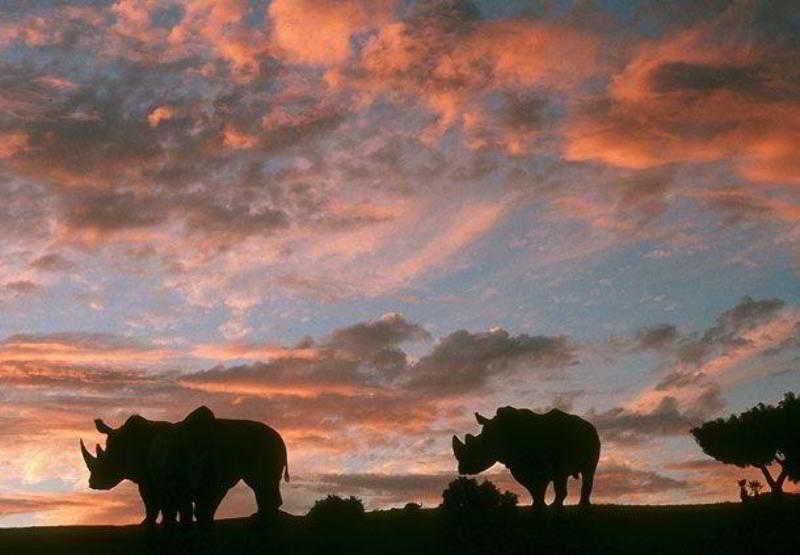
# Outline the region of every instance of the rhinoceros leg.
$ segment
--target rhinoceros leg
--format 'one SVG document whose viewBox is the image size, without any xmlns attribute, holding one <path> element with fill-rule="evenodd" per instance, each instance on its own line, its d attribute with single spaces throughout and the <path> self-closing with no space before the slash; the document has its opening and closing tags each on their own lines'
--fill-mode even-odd
<svg viewBox="0 0 800 555">
<path fill-rule="evenodd" d="M 166 528 L 172 528 L 176 525 L 178 509 L 174 504 L 170 504 L 170 505 L 162 509 L 162 525 Z"/>
<path fill-rule="evenodd" d="M 141 524 L 147 527 L 154 527 L 159 513 L 160 508 L 156 496 L 145 486 L 139 483 L 139 492 L 145 507 L 145 517 Z"/>
<path fill-rule="evenodd" d="M 582 472 L 581 478 L 582 482 L 581 486 L 580 505 L 585 506 L 590 505 L 590 498 L 593 487 L 593 480 L 595 471 L 594 467 L 593 469 Z"/>
<path fill-rule="evenodd" d="M 552 505 L 556 508 L 561 508 L 567 495 L 567 475 L 560 475 L 555 477 L 553 483 L 554 483 L 555 497 Z"/>
<path fill-rule="evenodd" d="M 219 490 L 207 492 L 198 498 L 195 505 L 195 513 L 198 523 L 205 526 L 210 525 L 213 521 L 216 510 L 227 492 L 227 489 L 223 488 Z"/>
<path fill-rule="evenodd" d="M 254 517 L 261 521 L 268 522 L 275 519 L 278 514 L 278 510 L 282 503 L 282 499 L 279 487 L 279 483 L 273 484 L 264 484 L 257 487 L 253 488 L 255 492 L 258 510 Z"/>
<path fill-rule="evenodd" d="M 178 511 L 181 525 L 187 526 L 191 524 L 193 520 L 194 512 L 193 506 L 191 501 L 185 501 L 181 503 Z"/>
<path fill-rule="evenodd" d="M 545 495 L 549 481 L 545 479 L 537 479 L 527 486 L 526 487 L 530 492 L 532 499 L 532 507 L 535 509 L 543 509 L 545 506 Z"/>
</svg>

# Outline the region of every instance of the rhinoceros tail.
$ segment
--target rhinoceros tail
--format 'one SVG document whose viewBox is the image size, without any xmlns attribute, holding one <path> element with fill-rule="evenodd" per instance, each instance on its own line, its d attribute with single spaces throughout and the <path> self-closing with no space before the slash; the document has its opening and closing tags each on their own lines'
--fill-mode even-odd
<svg viewBox="0 0 800 555">
<path fill-rule="evenodd" d="M 288 462 L 287 460 L 285 464 L 284 475 L 284 479 L 287 483 L 288 482 L 290 481 L 290 477 L 288 469 Z"/>
</svg>

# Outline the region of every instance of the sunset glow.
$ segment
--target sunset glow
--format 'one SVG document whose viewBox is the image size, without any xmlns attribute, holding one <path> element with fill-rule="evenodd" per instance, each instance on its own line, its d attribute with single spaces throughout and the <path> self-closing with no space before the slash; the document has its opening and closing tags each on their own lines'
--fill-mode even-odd
<svg viewBox="0 0 800 555">
<path fill-rule="evenodd" d="M 203 403 L 221 417 L 255 419 L 271 425 L 286 439 L 292 482 L 283 485 L 284 510 L 301 514 L 327 493 L 360 496 L 368 508 L 439 504 L 442 490 L 457 473 L 449 438 L 478 430 L 472 412 L 494 415 L 498 406 L 566 409 L 594 422 L 604 440 L 594 495 L 599 503 L 691 503 L 738 499 L 737 479 L 761 473 L 723 465 L 703 454 L 688 432 L 694 425 L 800 391 L 800 26 L 796 2 L 739 1 L 311 0 L 32 0 L 0 4 L 0 526 L 141 521 L 141 500 L 130 482 L 108 492 L 91 491 L 77 442 L 102 443 L 94 418 L 119 426 L 131 414 L 176 421 Z M 255 506 L 251 491 L 238 485 L 221 505 L 220 516 L 249 515 Z M 499 464 L 486 476 L 529 499 Z"/>
</svg>

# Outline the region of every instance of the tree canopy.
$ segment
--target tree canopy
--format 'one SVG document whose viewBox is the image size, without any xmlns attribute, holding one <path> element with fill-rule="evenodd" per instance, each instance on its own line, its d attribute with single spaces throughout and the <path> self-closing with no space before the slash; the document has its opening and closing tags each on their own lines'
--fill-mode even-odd
<svg viewBox="0 0 800 555">
<path fill-rule="evenodd" d="M 705 453 L 724 463 L 744 467 L 751 466 L 761 470 L 773 492 L 780 492 L 786 478 L 794 482 L 800 481 L 800 400 L 795 394 L 790 392 L 776 406 L 760 404 L 741 414 L 713 420 L 691 430 L 693 436 Z M 777 477 L 773 477 L 768 467 L 774 463 L 780 468 Z"/>
</svg>

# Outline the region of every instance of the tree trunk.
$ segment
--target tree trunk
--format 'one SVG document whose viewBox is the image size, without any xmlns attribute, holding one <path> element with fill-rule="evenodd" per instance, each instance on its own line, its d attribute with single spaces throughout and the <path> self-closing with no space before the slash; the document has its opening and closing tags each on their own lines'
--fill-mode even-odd
<svg viewBox="0 0 800 555">
<path fill-rule="evenodd" d="M 786 477 L 786 473 L 784 469 L 780 474 L 777 480 L 773 479 L 773 478 L 768 469 L 767 466 L 762 464 L 757 466 L 762 472 L 767 482 L 770 487 L 773 494 L 780 494 L 783 492 L 782 488 Z"/>
</svg>

